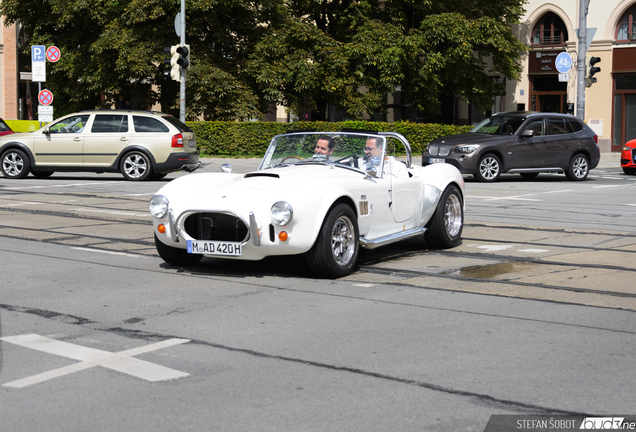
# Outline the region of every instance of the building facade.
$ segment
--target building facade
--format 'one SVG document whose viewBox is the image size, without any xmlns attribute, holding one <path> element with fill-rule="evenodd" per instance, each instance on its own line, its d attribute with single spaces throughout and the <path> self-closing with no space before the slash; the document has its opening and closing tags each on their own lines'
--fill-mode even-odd
<svg viewBox="0 0 636 432">
<path fill-rule="evenodd" d="M 590 0 L 587 17 L 587 37 L 589 45 L 587 54 L 602 59 L 595 65 L 602 69 L 594 76 L 598 81 L 585 89 L 585 121 L 599 135 L 599 144 L 603 152 L 618 152 L 626 141 L 636 138 L 636 0 Z M 528 51 L 522 60 L 523 72 L 521 80 L 507 83 L 506 110 L 524 109 L 538 111 L 549 111 L 575 114 L 577 109 L 577 68 L 579 5 L 578 0 L 548 2 L 536 0 L 530 0 L 526 5 L 526 14 L 522 23 L 514 29 L 519 40 L 528 45 Z M 560 82 L 555 63 L 556 57 L 561 52 L 569 53 L 574 62 L 568 82 Z"/>
</svg>

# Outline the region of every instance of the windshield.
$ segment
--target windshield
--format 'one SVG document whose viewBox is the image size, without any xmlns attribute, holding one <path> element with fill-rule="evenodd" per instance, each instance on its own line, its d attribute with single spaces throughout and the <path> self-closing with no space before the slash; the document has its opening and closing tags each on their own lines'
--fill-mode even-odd
<svg viewBox="0 0 636 432">
<path fill-rule="evenodd" d="M 367 171 L 376 166 L 378 173 L 381 169 L 380 164 L 383 159 L 385 143 L 385 138 L 381 136 L 358 133 L 291 133 L 278 136 L 273 139 L 266 153 L 259 169 L 263 170 L 274 167 L 296 164 L 332 164 Z"/>
<path fill-rule="evenodd" d="M 482 121 L 470 131 L 474 133 L 479 133 L 503 135 L 511 135 L 515 133 L 525 119 L 521 117 L 505 116 L 494 116 Z"/>
</svg>

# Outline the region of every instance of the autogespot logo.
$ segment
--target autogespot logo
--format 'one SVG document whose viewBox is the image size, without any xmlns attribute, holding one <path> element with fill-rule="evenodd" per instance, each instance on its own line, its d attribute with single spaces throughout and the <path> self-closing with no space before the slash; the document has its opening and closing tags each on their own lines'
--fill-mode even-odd
<svg viewBox="0 0 636 432">
<path fill-rule="evenodd" d="M 636 422 L 624 423 L 624 417 L 586 417 L 581 424 L 580 429 L 587 430 L 633 430 L 636 426 Z"/>
</svg>

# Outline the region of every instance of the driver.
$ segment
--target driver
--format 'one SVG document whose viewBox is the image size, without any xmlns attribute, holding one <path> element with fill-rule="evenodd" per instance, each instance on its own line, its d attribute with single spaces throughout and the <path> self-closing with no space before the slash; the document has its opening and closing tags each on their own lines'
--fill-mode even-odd
<svg viewBox="0 0 636 432">
<path fill-rule="evenodd" d="M 328 136 L 320 136 L 318 139 L 313 157 L 314 161 L 315 160 L 329 161 L 329 157 L 332 153 L 335 146 L 335 143 L 332 137 Z"/>
</svg>

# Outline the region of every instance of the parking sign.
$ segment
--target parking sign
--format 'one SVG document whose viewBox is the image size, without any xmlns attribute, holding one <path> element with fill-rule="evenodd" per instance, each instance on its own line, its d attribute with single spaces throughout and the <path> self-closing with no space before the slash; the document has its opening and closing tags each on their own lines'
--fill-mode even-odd
<svg viewBox="0 0 636 432">
<path fill-rule="evenodd" d="M 32 45 L 31 49 L 32 53 L 32 82 L 46 82 L 46 50 L 44 45 Z"/>
</svg>

